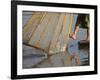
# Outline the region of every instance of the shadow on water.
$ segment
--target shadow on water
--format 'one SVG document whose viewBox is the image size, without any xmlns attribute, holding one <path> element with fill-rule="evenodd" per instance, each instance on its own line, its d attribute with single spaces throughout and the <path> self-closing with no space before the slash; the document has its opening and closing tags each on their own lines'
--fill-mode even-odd
<svg viewBox="0 0 100 80">
<path fill-rule="evenodd" d="M 82 66 L 89 65 L 89 42 L 84 41 L 86 42 L 79 41 L 81 42 L 78 42 L 79 47 L 80 57 L 81 64 Z"/>
</svg>

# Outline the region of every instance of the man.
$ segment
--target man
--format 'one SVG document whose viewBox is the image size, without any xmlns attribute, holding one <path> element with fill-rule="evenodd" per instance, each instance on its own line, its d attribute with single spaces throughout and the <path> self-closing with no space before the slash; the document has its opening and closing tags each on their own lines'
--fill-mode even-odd
<svg viewBox="0 0 100 80">
<path fill-rule="evenodd" d="M 68 36 L 73 39 L 71 40 L 76 40 L 76 35 L 79 29 L 79 27 L 84 28 L 88 29 L 87 30 L 87 35 L 86 40 L 89 40 L 89 29 L 90 23 L 89 18 L 89 14 L 79 14 L 77 19 L 74 31 L 72 34 L 72 35 Z M 75 43 L 73 44 L 69 43 L 68 46 L 68 52 L 70 53 L 70 57 L 71 61 L 74 59 L 77 65 L 80 65 L 80 60 L 77 53 L 79 52 L 77 51 L 78 49 L 77 45 Z"/>
<path fill-rule="evenodd" d="M 70 34 L 70 39 L 71 37 L 74 41 L 76 39 L 76 35 L 79 29 L 79 27 L 84 28 L 88 29 L 87 30 L 87 35 L 86 40 L 89 40 L 89 27 L 90 25 L 89 14 L 79 14 L 77 19 L 74 31 L 72 34 L 71 36 Z"/>
</svg>

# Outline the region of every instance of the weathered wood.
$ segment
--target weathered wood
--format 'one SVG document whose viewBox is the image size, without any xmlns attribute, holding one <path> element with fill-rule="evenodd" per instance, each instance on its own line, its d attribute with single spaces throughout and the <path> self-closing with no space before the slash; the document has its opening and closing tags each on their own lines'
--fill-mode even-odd
<svg viewBox="0 0 100 80">
<path fill-rule="evenodd" d="M 37 27 L 35 31 L 34 30 L 34 35 L 32 35 L 31 40 L 30 38 L 29 44 L 34 45 L 38 47 L 40 47 L 40 45 L 38 43 L 41 38 L 43 36 L 45 31 L 48 26 L 48 24 L 50 20 L 52 15 L 49 15 L 52 13 L 47 13 L 45 17 Z M 42 36 L 40 35 L 42 34 Z"/>
<path fill-rule="evenodd" d="M 55 52 L 56 52 L 56 48 L 55 50 L 57 41 L 58 38 L 62 27 L 64 15 L 66 14 L 62 13 L 60 16 L 57 26 L 54 27 L 56 27 L 55 32 L 53 36 L 49 50 L 50 53 Z"/>
<path fill-rule="evenodd" d="M 34 14 L 33 12 L 33 14 L 29 20 L 23 28 L 23 42 L 28 43 L 29 40 L 33 34 L 36 29 L 42 18 L 45 14 L 38 12 L 36 13 L 38 14 Z"/>
<path fill-rule="evenodd" d="M 55 26 L 56 26 L 58 22 L 59 14 L 57 13 L 47 13 L 45 17 L 41 23 L 40 25 L 39 23 L 39 25 L 35 32 L 34 33 L 34 34 L 31 39 L 30 38 L 29 44 L 39 47 L 46 50 L 47 52 L 49 47 L 49 46 L 51 39 L 52 41 L 52 37 L 53 35 L 55 30 Z"/>
<path fill-rule="evenodd" d="M 72 24 L 73 14 L 67 13 L 60 13 L 56 12 L 58 13 L 48 12 L 37 12 L 39 13 L 34 13 L 36 14 L 32 15 L 32 17 L 27 24 L 25 28 L 24 26 L 23 33 L 23 41 L 24 43 L 35 47 L 43 50 L 49 53 L 54 53 L 58 52 L 65 51 L 65 50 L 67 46 L 68 39 Z"/>
<path fill-rule="evenodd" d="M 53 12 L 52 15 L 51 20 L 50 20 L 47 28 L 43 37 L 41 38 L 40 43 L 42 45 L 42 49 L 43 48 L 48 51 L 49 51 L 49 47 L 50 47 L 53 36 L 55 32 L 56 26 L 58 22 L 59 18 L 59 14 L 57 13 L 54 14 Z"/>
<path fill-rule="evenodd" d="M 25 43 L 23 43 L 23 44 L 32 48 L 32 47 L 36 49 L 38 49 L 46 53 L 49 53 L 43 49 L 36 46 Z"/>
<path fill-rule="evenodd" d="M 58 52 L 65 51 L 67 45 L 68 39 L 69 30 L 71 29 L 72 19 L 72 14 L 67 14 L 66 12 L 63 19 L 63 23 L 61 27 L 62 27 L 61 31 L 58 38 L 56 43 L 55 52 Z"/>
</svg>

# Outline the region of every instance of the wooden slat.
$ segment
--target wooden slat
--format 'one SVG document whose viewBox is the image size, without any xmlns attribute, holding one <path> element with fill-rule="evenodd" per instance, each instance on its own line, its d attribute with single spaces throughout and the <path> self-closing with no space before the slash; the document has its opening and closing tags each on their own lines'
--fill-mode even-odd
<svg viewBox="0 0 100 80">
<path fill-rule="evenodd" d="M 26 40 L 24 43 L 24 44 L 28 44 L 27 45 L 35 47 L 42 50 L 46 52 L 53 53 L 64 51 L 65 51 L 66 46 L 67 46 L 69 34 L 71 29 L 73 17 L 73 14 L 67 13 L 54 13 L 51 12 L 47 13 L 40 13 L 40 15 L 38 15 L 32 16 L 32 20 L 29 21 L 27 25 L 28 25 L 23 31 L 24 36 L 25 34 L 25 38 L 22 38 Z M 28 43 L 27 41 L 28 38 Z M 35 28 L 34 26 L 35 24 Z M 31 32 L 31 36 L 30 34 Z"/>
<path fill-rule="evenodd" d="M 70 14 L 65 13 L 63 20 L 63 25 L 61 26 L 62 28 L 62 30 L 60 34 L 56 43 L 56 47 L 54 48 L 55 50 L 54 49 L 53 53 L 58 52 L 65 51 L 66 46 L 68 41 L 67 39 L 69 32 L 69 31 L 71 28 L 70 29 L 72 22 L 72 15 Z"/>
<path fill-rule="evenodd" d="M 28 42 L 30 38 L 33 34 L 33 33 L 37 27 L 41 20 L 44 15 L 43 13 L 37 12 L 37 14 L 35 14 L 33 13 L 32 17 L 31 17 L 24 27 L 23 30 L 23 42 L 28 43 Z"/>
<path fill-rule="evenodd" d="M 50 20 L 47 28 L 43 37 L 41 38 L 40 43 L 40 44 L 42 48 L 47 50 L 48 51 L 50 46 L 48 45 L 50 45 L 55 31 L 57 23 L 58 23 L 59 18 L 60 14 L 56 13 L 52 13 L 52 15 L 51 20 Z"/>
<path fill-rule="evenodd" d="M 41 36 L 42 33 L 43 35 L 48 25 L 52 15 L 50 14 L 52 13 L 47 13 L 43 20 L 41 22 L 38 26 L 34 33 L 34 35 L 32 35 L 31 40 L 30 38 L 29 44 L 32 45 L 39 47 L 41 46 L 38 44 L 41 39 L 41 37 L 44 35 Z"/>
<path fill-rule="evenodd" d="M 64 17 L 65 14 L 63 13 L 61 13 L 59 19 L 57 26 L 55 26 L 56 28 L 52 39 L 49 52 L 51 52 L 49 53 L 55 52 L 55 48 L 57 40 L 59 36 L 61 30 Z"/>
</svg>

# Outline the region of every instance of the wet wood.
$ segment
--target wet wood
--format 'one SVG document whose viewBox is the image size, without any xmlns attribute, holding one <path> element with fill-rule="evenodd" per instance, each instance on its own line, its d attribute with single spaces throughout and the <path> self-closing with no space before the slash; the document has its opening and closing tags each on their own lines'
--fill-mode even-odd
<svg viewBox="0 0 100 80">
<path fill-rule="evenodd" d="M 24 45 L 32 47 L 40 50 L 46 53 L 48 52 L 43 49 L 36 46 L 25 43 L 23 43 Z"/>
<path fill-rule="evenodd" d="M 39 12 L 35 14 L 33 12 L 33 14 L 29 20 L 26 24 L 23 29 L 23 42 L 27 43 L 33 34 L 39 24 L 41 20 L 44 15 L 43 13 L 39 13 Z"/>
<path fill-rule="evenodd" d="M 73 14 L 67 13 L 59 13 L 47 12 L 49 13 L 45 12 L 36 12 L 38 13 L 34 12 L 36 13 L 33 12 L 33 14 L 31 18 L 27 23 L 23 29 L 23 43 L 25 43 L 25 44 L 33 46 L 37 48 L 41 48 L 41 50 L 43 50 L 49 53 L 49 54 L 53 53 L 62 52 L 60 51 L 65 51 L 67 46 L 69 34 L 71 29 L 73 17 Z"/>
<path fill-rule="evenodd" d="M 71 30 L 72 18 L 72 14 L 67 14 L 67 12 L 64 16 L 63 21 L 63 23 L 61 27 L 62 27 L 61 31 L 57 40 L 56 47 L 56 52 L 59 52 L 67 50 L 66 49 L 67 44 L 68 40 L 69 35 L 68 37 L 69 33 L 70 28 Z"/>
<path fill-rule="evenodd" d="M 56 27 L 55 32 L 52 39 L 49 50 L 50 54 L 51 53 L 56 51 L 55 47 L 56 49 L 57 40 L 59 36 L 62 29 L 63 19 L 65 14 L 61 14 L 59 18 L 58 24 L 54 27 Z"/>
<path fill-rule="evenodd" d="M 41 39 L 44 34 L 45 31 L 48 26 L 48 24 L 50 20 L 52 15 L 49 14 L 51 13 L 47 13 L 45 17 L 37 27 L 37 28 L 34 33 L 34 36 L 33 34 L 29 42 L 30 45 L 33 45 L 38 46 L 36 45 L 40 46 L 42 49 L 41 45 L 39 45 L 39 43 Z M 42 32 L 43 34 L 41 37 Z"/>
<path fill-rule="evenodd" d="M 49 51 L 49 46 L 51 43 L 54 32 L 55 34 L 55 29 L 59 19 L 59 14 L 55 13 L 56 14 L 52 13 L 52 16 L 50 20 L 44 33 L 44 36 L 41 37 L 40 40 L 41 47 L 46 50 Z"/>
</svg>

